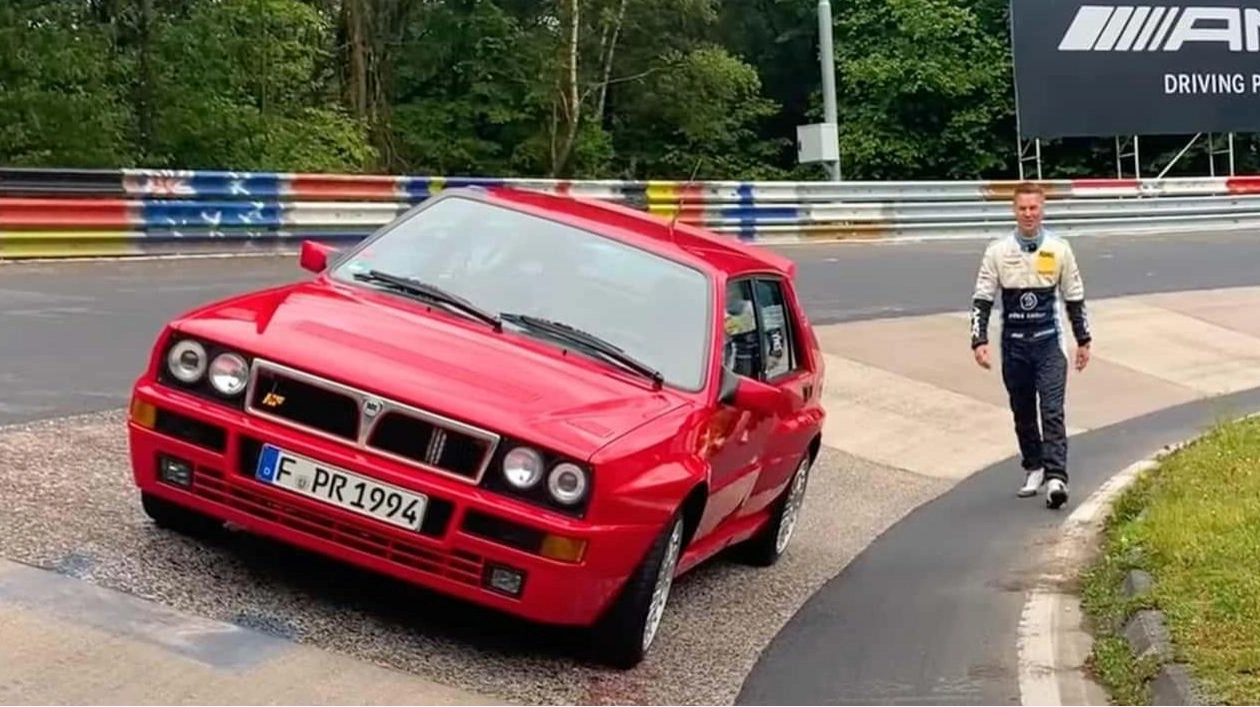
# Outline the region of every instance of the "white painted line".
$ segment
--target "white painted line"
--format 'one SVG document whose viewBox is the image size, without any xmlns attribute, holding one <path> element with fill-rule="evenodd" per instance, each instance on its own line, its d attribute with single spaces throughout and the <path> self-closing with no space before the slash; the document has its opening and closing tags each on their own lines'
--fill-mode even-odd
<svg viewBox="0 0 1260 707">
<path fill-rule="evenodd" d="M 1060 666 L 1057 618 L 1063 615 L 1063 593 L 1056 588 L 1062 581 L 1070 579 L 1076 567 L 1071 558 L 1088 547 L 1093 531 L 1104 519 L 1113 501 L 1145 471 L 1157 465 L 1156 458 L 1152 457 L 1133 464 L 1112 477 L 1074 509 L 1061 526 L 1060 535 L 1046 553 L 1047 565 L 1055 570 L 1042 574 L 1032 589 L 1028 592 L 1017 635 L 1019 684 L 1022 705 L 1063 705 L 1059 676 L 1068 674 L 1072 666 Z"/>
<path fill-rule="evenodd" d="M 1100 487 L 1070 514 L 1064 525 L 1066 533 L 1076 535 L 1084 531 L 1083 526 L 1093 524 L 1101 520 L 1101 514 L 1105 513 L 1117 496 L 1127 488 L 1136 478 L 1141 473 L 1155 467 L 1158 463 L 1154 457 L 1133 464 L 1115 475 Z"/>
<path fill-rule="evenodd" d="M 1024 607 L 1018 629 L 1018 674 L 1022 705 L 1061 705 L 1061 701 L 1057 678 L 1054 672 L 1055 659 L 1054 654 L 1053 618 L 1058 606 L 1057 595 L 1034 590 L 1030 592 Z"/>
</svg>

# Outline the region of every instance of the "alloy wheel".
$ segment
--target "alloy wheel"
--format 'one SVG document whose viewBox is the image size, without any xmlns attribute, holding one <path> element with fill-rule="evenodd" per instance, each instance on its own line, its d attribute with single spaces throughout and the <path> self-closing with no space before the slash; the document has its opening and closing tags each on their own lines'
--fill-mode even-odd
<svg viewBox="0 0 1260 707">
<path fill-rule="evenodd" d="M 810 469 L 810 458 L 807 454 L 802 460 L 794 477 L 785 505 L 776 540 L 776 553 L 782 553 L 786 548 L 794 533 L 804 496 L 804 491 Z"/>
<path fill-rule="evenodd" d="M 683 530 L 683 521 L 679 518 L 675 522 L 658 571 L 642 639 L 642 648 L 646 652 L 657 634 L 671 590 L 675 570 L 680 553 Z"/>
</svg>

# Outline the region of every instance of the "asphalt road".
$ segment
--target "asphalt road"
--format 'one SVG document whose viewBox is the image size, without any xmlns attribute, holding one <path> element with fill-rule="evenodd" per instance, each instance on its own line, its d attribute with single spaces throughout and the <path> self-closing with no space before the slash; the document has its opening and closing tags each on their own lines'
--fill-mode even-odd
<svg viewBox="0 0 1260 707">
<path fill-rule="evenodd" d="M 154 339 L 167 319 L 213 298 L 302 277 L 295 258 L 235 258 L 117 262 L 95 261 L 0 265 L 0 387 L 0 425 L 125 406 L 130 385 L 145 365 Z"/>
<path fill-rule="evenodd" d="M 254 258 L 116 262 L 9 263 L 0 267 L 0 425 L 125 406 L 129 386 L 144 364 L 153 339 L 166 319 L 213 298 L 304 277 L 294 258 Z M 886 244 L 829 244 L 777 248 L 799 262 L 802 298 L 812 319 L 821 324 L 860 319 L 967 310 L 982 241 Z M 1153 236 L 1073 239 L 1090 297 L 1260 284 L 1260 234 L 1202 235 L 1169 237 Z"/>
<path fill-rule="evenodd" d="M 1017 632 L 1026 592 L 1043 570 L 1036 549 L 1053 539 L 1066 515 L 1116 472 L 1163 447 L 1192 438 L 1219 419 L 1239 417 L 1260 409 L 1260 388 L 1174 407 L 1072 437 L 1072 497 L 1065 508 L 1054 513 L 1044 508 L 1044 495 L 1020 500 L 1013 494 L 1023 476 L 1015 457 L 969 476 L 953 489 L 913 511 L 876 540 L 806 602 L 766 648 L 745 681 L 736 704 L 972 704 L 999 705 L 1023 703 L 1018 683 Z"/>
<path fill-rule="evenodd" d="M 978 241 L 936 241 L 915 243 L 806 245 L 778 249 L 799 261 L 804 302 L 812 320 L 822 324 L 861 319 L 968 310 L 976 271 L 984 244 Z M 1243 233 L 1089 238 L 1080 236 L 1071 240 L 1084 276 L 1087 296 L 1092 298 L 1260 284 L 1260 233 Z"/>
</svg>

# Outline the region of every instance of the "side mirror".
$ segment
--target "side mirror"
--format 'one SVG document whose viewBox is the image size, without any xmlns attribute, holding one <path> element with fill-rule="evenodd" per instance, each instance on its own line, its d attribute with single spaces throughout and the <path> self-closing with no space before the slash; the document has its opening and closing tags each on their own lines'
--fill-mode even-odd
<svg viewBox="0 0 1260 707">
<path fill-rule="evenodd" d="M 314 273 L 321 273 L 327 268 L 330 255 L 337 251 L 330 246 L 309 240 L 303 240 L 301 247 L 299 261 L 301 268 Z"/>
<path fill-rule="evenodd" d="M 768 415 L 776 415 L 784 412 L 785 396 L 781 390 L 756 380 L 739 375 L 723 366 L 721 384 L 718 402 L 739 408 Z"/>
</svg>

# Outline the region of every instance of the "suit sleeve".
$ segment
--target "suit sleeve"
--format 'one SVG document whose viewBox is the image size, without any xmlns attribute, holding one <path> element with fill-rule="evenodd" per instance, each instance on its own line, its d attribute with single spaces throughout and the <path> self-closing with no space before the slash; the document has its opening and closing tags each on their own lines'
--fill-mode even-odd
<svg viewBox="0 0 1260 707">
<path fill-rule="evenodd" d="M 995 298 L 999 288 L 999 281 L 994 250 L 991 245 L 984 253 L 977 276 L 972 299 L 971 314 L 971 348 L 973 349 L 988 343 L 988 335 L 989 321 Z"/>
<path fill-rule="evenodd" d="M 1086 307 L 1083 280 L 1073 251 L 1070 245 L 1065 244 L 1062 269 L 1060 279 L 1060 286 L 1074 337 L 1078 345 L 1088 344 L 1092 339 Z"/>
</svg>

